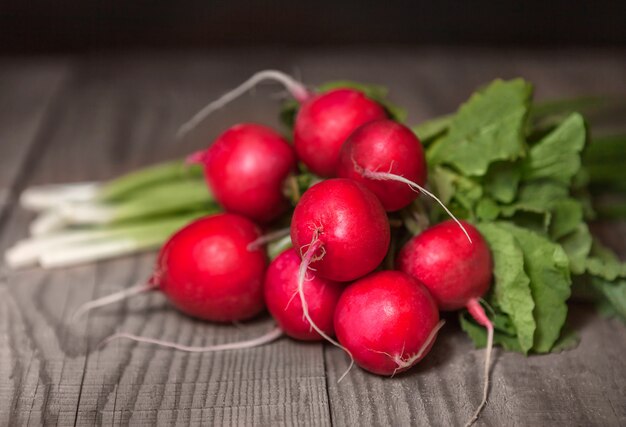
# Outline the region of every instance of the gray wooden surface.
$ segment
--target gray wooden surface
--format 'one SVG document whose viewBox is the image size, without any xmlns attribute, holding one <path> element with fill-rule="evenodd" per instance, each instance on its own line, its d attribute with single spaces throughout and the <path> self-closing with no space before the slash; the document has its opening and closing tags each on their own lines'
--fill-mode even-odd
<svg viewBox="0 0 626 427">
<path fill-rule="evenodd" d="M 160 295 L 142 295 L 70 325 L 69 317 L 78 304 L 134 284 L 149 275 L 155 255 L 146 255 L 50 272 L 34 269 L 4 273 L 0 281 L 0 425 L 149 425 L 158 424 L 313 425 L 462 425 L 480 399 L 482 351 L 477 351 L 451 321 L 427 358 L 414 370 L 392 379 L 373 376 L 355 368 L 341 384 L 336 381 L 348 364 L 339 350 L 319 344 L 302 344 L 286 339 L 258 349 L 217 354 L 189 354 L 119 341 L 99 350 L 97 343 L 116 329 L 200 346 L 256 336 L 272 324 L 267 318 L 237 326 L 209 325 L 175 313 Z M 202 54 L 125 54 L 62 59 L 0 59 L 0 251 L 25 234 L 30 215 L 15 206 L 15 198 L 23 188 L 33 184 L 104 179 L 146 164 L 181 156 L 202 146 L 223 129 L 239 121 L 257 121 L 275 126 L 277 106 L 275 86 L 264 86 L 214 116 L 185 143 L 173 143 L 175 127 L 198 108 L 259 69 L 270 67 L 293 72 L 312 84 L 341 77 L 388 85 L 396 102 L 410 109 L 410 124 L 452 110 L 478 86 L 496 77 L 524 76 L 534 81 L 538 98 L 596 93 L 626 93 L 626 55 L 624 51 L 504 52 L 454 50 L 396 50 L 378 49 L 303 51 L 227 51 Z M 543 425 L 626 426 L 626 327 L 618 321 L 599 318 L 587 306 L 573 306 L 571 322 L 582 334 L 580 347 L 561 354 L 529 357 L 497 351 L 490 398 L 478 424 L 488 426 Z M 605 241 L 626 256 L 626 226 L 596 226 Z"/>
</svg>

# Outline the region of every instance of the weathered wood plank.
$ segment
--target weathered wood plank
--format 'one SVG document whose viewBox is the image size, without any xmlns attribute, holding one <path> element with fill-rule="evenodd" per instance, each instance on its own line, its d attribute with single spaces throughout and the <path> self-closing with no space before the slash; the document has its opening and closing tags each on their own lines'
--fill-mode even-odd
<svg viewBox="0 0 626 427">
<path fill-rule="evenodd" d="M 120 341 L 100 350 L 96 344 L 118 329 L 195 345 L 227 342 L 260 334 L 270 328 L 270 321 L 243 324 L 240 330 L 233 326 L 211 325 L 189 319 L 171 310 L 160 295 L 142 296 L 94 314 L 75 325 L 67 325 L 72 311 L 81 303 L 148 278 L 154 258 L 148 255 L 48 273 L 36 270 L 12 274 L 2 287 L 3 323 L 7 328 L 1 339 L 2 366 L 10 367 L 9 380 L 1 385 L 8 401 L 0 403 L 2 419 L 12 424 L 88 424 L 92 423 L 133 424 L 152 424 L 156 422 L 206 424 L 326 424 L 330 421 L 322 345 L 298 345 L 286 338 L 273 345 L 253 350 L 215 354 L 188 354 Z M 204 145 L 227 126 L 245 120 L 276 124 L 274 101 L 268 98 L 276 89 L 262 88 L 253 96 L 208 120 L 203 129 L 208 137 L 192 137 L 186 142 L 176 144 L 172 139 L 177 126 L 204 103 L 242 80 L 262 66 L 283 66 L 273 55 L 248 56 L 249 66 L 237 55 L 220 57 L 136 60 L 130 57 L 84 61 L 78 67 L 63 99 L 56 125 L 49 130 L 47 143 L 21 186 L 29 184 L 106 178 L 146 163 L 181 156 Z M 25 233 L 28 215 L 13 208 L 1 235 L 1 249 Z"/>
</svg>

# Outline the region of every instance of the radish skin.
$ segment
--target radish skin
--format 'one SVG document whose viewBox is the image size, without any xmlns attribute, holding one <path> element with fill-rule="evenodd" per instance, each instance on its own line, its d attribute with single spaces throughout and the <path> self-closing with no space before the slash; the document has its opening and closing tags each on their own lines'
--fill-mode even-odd
<svg viewBox="0 0 626 427">
<path fill-rule="evenodd" d="M 264 287 L 265 300 L 269 312 L 286 334 L 292 338 L 307 341 L 314 341 L 323 340 L 322 336 L 313 329 L 312 324 L 307 321 L 304 314 L 302 301 L 299 297 L 298 284 L 298 278 L 301 261 L 299 254 L 293 249 L 288 249 L 280 254 L 275 260 L 271 262 L 266 273 Z M 333 318 L 337 302 L 343 290 L 343 285 L 317 276 L 314 271 L 307 271 L 304 283 L 303 292 L 309 316 L 313 319 L 315 325 L 328 336 L 334 336 Z"/>
<path fill-rule="evenodd" d="M 385 172 L 401 176 L 415 184 L 423 187 L 427 179 L 427 168 L 423 148 L 420 141 L 410 129 L 392 120 L 377 120 L 366 124 L 358 128 L 350 135 L 341 148 L 338 172 L 339 177 L 356 180 L 364 185 L 378 197 L 387 212 L 397 211 L 409 205 L 419 195 L 404 183 L 387 180 L 377 180 L 367 173 Z"/>
<path fill-rule="evenodd" d="M 407 370 L 423 359 L 432 347 L 437 333 L 441 326 L 437 306 L 427 289 L 415 279 L 399 271 L 384 271 L 371 274 L 354 282 L 345 290 L 340 299 L 335 314 L 335 328 L 339 342 L 350 350 L 359 366 L 375 374 L 391 376 Z"/>
<path fill-rule="evenodd" d="M 279 134 L 268 127 L 256 124 L 238 124 L 230 128 L 220 135 L 206 151 L 195 153 L 187 159 L 191 162 L 200 163 L 204 166 L 206 182 L 217 200 L 227 211 L 240 214 L 260 222 L 268 222 L 276 218 L 289 208 L 289 202 L 283 194 L 283 186 L 286 179 L 296 168 L 295 154 L 289 143 Z"/>
<path fill-rule="evenodd" d="M 313 186 L 304 193 L 294 211 L 291 226 L 291 236 L 294 247 L 303 256 L 311 250 L 310 246 L 319 239 L 320 247 L 312 255 L 311 266 L 320 277 L 340 282 L 354 280 L 374 270 L 384 260 L 390 241 L 390 228 L 386 213 L 376 196 L 359 183 L 345 179 L 329 179 Z"/>
</svg>

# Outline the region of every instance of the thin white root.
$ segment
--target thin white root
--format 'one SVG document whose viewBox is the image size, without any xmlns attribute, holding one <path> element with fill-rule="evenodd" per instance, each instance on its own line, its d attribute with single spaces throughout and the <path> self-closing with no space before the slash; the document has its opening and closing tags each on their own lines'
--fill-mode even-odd
<svg viewBox="0 0 626 427">
<path fill-rule="evenodd" d="M 469 312 L 476 321 L 487 329 L 487 343 L 485 356 L 484 373 L 483 372 L 484 380 L 483 395 L 480 403 L 470 420 L 465 425 L 465 427 L 471 426 L 478 418 L 481 411 L 486 404 L 488 396 L 490 382 L 489 377 L 491 361 L 491 357 L 493 346 L 494 332 L 494 328 L 492 323 L 485 313 L 484 310 L 477 299 L 472 299 L 467 303 L 467 308 Z"/>
<path fill-rule="evenodd" d="M 248 243 L 247 250 L 252 251 L 256 250 L 262 246 L 266 244 L 282 238 L 290 234 L 290 228 L 287 227 L 282 229 L 276 230 L 263 235 L 258 238 L 249 244 Z"/>
<path fill-rule="evenodd" d="M 85 303 L 78 308 L 72 316 L 72 322 L 76 321 L 83 315 L 91 310 L 111 304 L 115 302 L 123 300 L 137 294 L 153 290 L 157 288 L 158 284 L 151 280 L 146 283 L 142 283 L 129 288 L 89 302 Z"/>
<path fill-rule="evenodd" d="M 406 359 L 402 359 L 402 354 L 398 355 L 393 360 L 397 363 L 398 367 L 394 372 L 392 376 L 394 376 L 398 370 L 408 367 L 412 366 L 415 361 L 421 359 L 424 353 L 429 347 L 432 343 L 436 337 L 439 331 L 445 324 L 445 320 L 441 319 L 435 326 L 432 330 L 423 344 L 420 348 L 419 351 L 412 356 Z"/>
<path fill-rule="evenodd" d="M 82 182 L 73 184 L 56 184 L 37 186 L 28 188 L 21 193 L 20 198 L 20 205 L 27 210 L 39 211 L 55 207 L 62 203 L 69 202 L 84 202 L 96 199 L 100 188 L 100 184 L 96 182 Z"/>
<path fill-rule="evenodd" d="M 302 258 L 298 273 L 298 291 L 303 311 L 304 317 L 315 331 L 326 340 L 335 346 L 346 352 L 350 359 L 350 363 L 347 369 L 339 378 L 338 383 L 342 381 L 345 376 L 349 373 L 354 364 L 354 358 L 349 350 L 333 339 L 320 329 L 312 319 L 310 316 L 308 305 L 304 293 L 304 285 L 306 274 L 310 264 L 314 261 L 316 252 L 320 249 L 322 249 L 322 242 L 318 239 L 317 232 L 312 240 Z M 321 257 L 317 257 L 319 260 Z"/>
<path fill-rule="evenodd" d="M 445 324 L 445 320 L 441 319 L 431 331 L 423 344 L 416 354 L 407 358 L 403 358 L 404 346 L 400 354 L 393 355 L 386 352 L 370 349 L 370 351 L 386 355 L 396 363 L 397 367 L 390 377 L 394 377 L 399 370 L 412 366 L 415 361 L 420 359 L 436 337 L 439 331 Z"/>
<path fill-rule="evenodd" d="M 100 343 L 99 347 L 103 346 L 116 339 L 127 339 L 138 342 L 152 344 L 187 352 L 212 352 L 250 348 L 257 347 L 270 343 L 281 337 L 285 333 L 278 327 L 275 328 L 261 336 L 249 340 L 233 343 L 229 343 L 210 346 L 188 346 L 162 340 L 155 339 L 147 337 L 142 337 L 127 333 L 117 333 L 107 338 Z"/>
<path fill-rule="evenodd" d="M 487 344 L 485 357 L 484 374 L 484 381 L 483 394 L 482 399 L 479 405 L 475 411 L 472 417 L 465 425 L 465 427 L 469 427 L 477 420 L 479 415 L 483 408 L 486 404 L 489 390 L 489 375 L 491 359 L 491 355 L 493 346 L 494 331 L 493 327 L 487 329 L 488 334 L 487 339 Z"/>
<path fill-rule="evenodd" d="M 464 226 L 460 222 L 445 205 L 443 202 L 432 193 L 416 183 L 409 180 L 399 175 L 386 172 L 375 172 L 363 169 L 358 165 L 359 171 L 364 177 L 375 180 L 391 180 L 401 182 L 406 184 L 415 191 L 423 192 L 424 193 L 439 203 L 445 211 L 460 227 L 471 244 L 472 240 Z M 354 167 L 357 167 L 356 163 Z"/>
<path fill-rule="evenodd" d="M 285 73 L 277 70 L 264 70 L 256 73 L 237 87 L 223 95 L 203 108 L 190 119 L 180 127 L 177 133 L 177 138 L 181 139 L 198 125 L 213 112 L 220 109 L 242 95 L 262 81 L 267 80 L 273 80 L 281 83 L 298 102 L 302 102 L 309 98 L 309 92 L 304 85 Z"/>
</svg>

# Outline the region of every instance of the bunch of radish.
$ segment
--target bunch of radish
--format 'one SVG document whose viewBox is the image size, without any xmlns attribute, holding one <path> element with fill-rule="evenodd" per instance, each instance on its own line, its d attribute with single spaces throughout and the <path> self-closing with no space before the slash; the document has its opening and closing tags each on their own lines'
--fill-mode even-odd
<svg viewBox="0 0 626 427">
<path fill-rule="evenodd" d="M 492 282 L 492 261 L 488 246 L 473 225 L 456 220 L 435 195 L 426 190 L 427 166 L 421 142 L 409 128 L 391 118 L 384 106 L 350 86 L 317 93 L 278 71 L 263 71 L 206 107 L 179 130 L 182 138 L 208 115 L 266 78 L 281 82 L 300 105 L 290 138 L 260 124 L 244 123 L 227 128 L 206 150 L 190 155 L 188 162 L 202 164 L 208 189 L 225 212 L 200 218 L 176 232 L 161 249 L 153 275 L 143 284 L 83 305 L 78 314 L 141 292 L 160 291 L 183 313 L 208 321 L 227 322 L 253 318 L 267 307 L 278 327 L 256 340 L 211 347 L 190 347 L 122 333 L 109 338 L 132 339 L 192 351 L 214 351 L 262 345 L 284 334 L 299 341 L 325 340 L 342 349 L 353 362 L 372 373 L 391 376 L 407 370 L 427 356 L 443 323 L 438 311 L 467 308 L 472 316 L 488 330 L 489 341 L 485 364 L 485 385 L 483 399 L 469 423 L 473 422 L 486 401 L 493 326 L 479 302 Z M 422 193 L 439 203 L 452 218 L 406 239 L 398 253 L 390 244 L 393 228 L 402 227 L 399 211 L 408 209 Z M 268 259 L 266 245 L 278 242 L 286 249 Z M 312 179 L 302 180 L 303 172 Z"/>
</svg>

